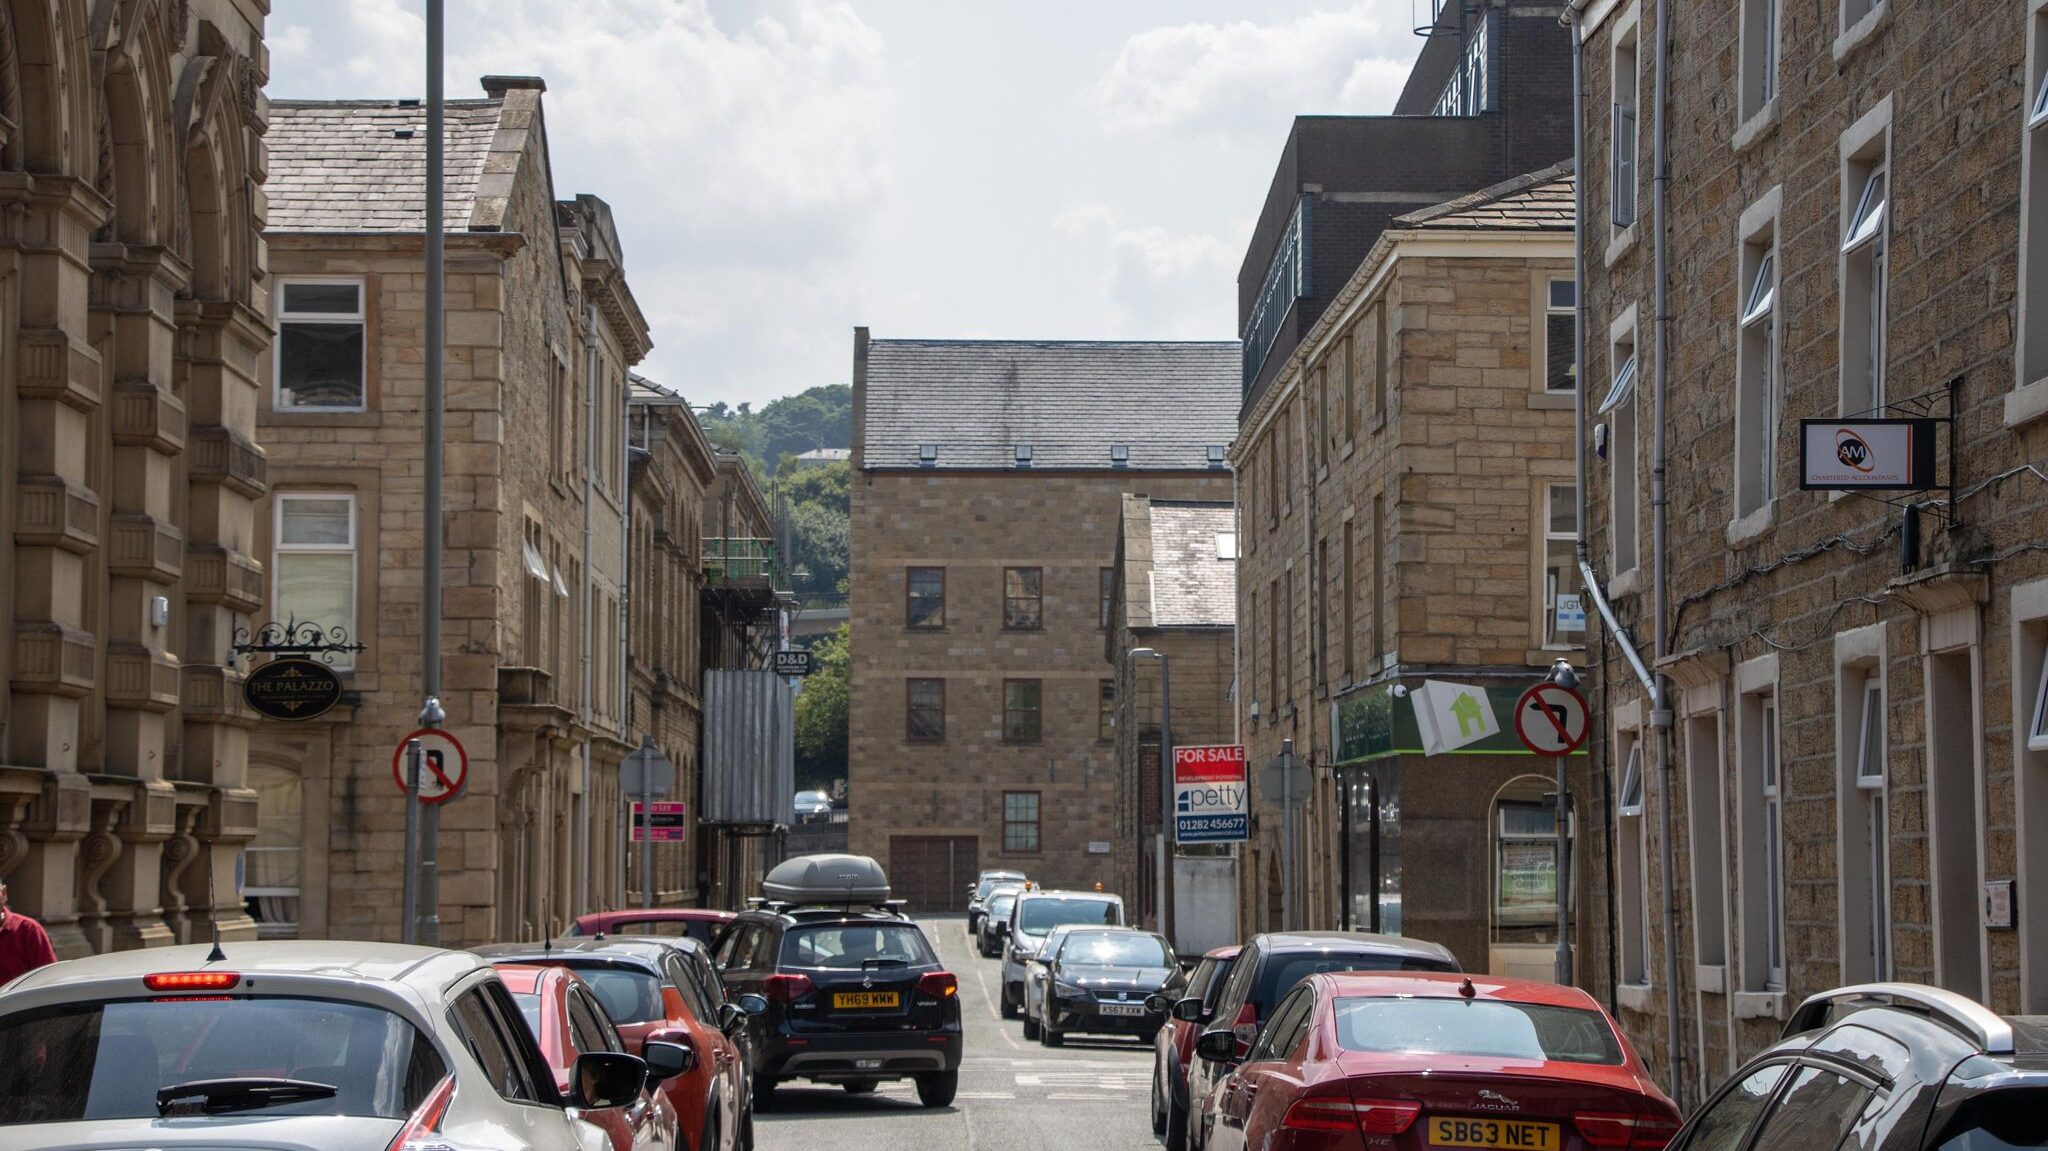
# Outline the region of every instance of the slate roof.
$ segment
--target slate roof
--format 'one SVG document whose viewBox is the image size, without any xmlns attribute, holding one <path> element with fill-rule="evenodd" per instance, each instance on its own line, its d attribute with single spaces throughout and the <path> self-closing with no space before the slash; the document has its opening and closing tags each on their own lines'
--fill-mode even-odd
<svg viewBox="0 0 2048 1151">
<path fill-rule="evenodd" d="M 1450 201 L 1398 217 L 1394 227 L 1425 230 L 1514 231 L 1573 230 L 1575 180 L 1570 160 L 1536 172 L 1528 173 Z"/>
<path fill-rule="evenodd" d="M 1236 619 L 1236 562 L 1219 557 L 1218 535 L 1235 532 L 1233 506 L 1227 502 L 1190 502 L 1153 499 L 1151 505 L 1153 627 L 1232 626 Z"/>
<path fill-rule="evenodd" d="M 919 469 L 921 445 L 936 446 L 936 470 L 985 469 L 1017 470 L 1017 446 L 1031 447 L 1030 470 L 1111 469 L 1114 445 L 1129 449 L 1125 467 L 1133 471 L 1208 469 L 1210 446 L 1226 447 L 1236 435 L 1242 357 L 1238 342 L 875 340 L 869 344 L 864 392 L 863 467 L 870 469 Z"/>
<path fill-rule="evenodd" d="M 268 230 L 282 232 L 362 232 L 419 233 L 425 230 L 425 107 L 393 101 L 277 101 L 272 102 L 265 142 L 268 153 Z M 445 118 L 445 225 L 451 232 L 468 230 L 479 179 L 499 124 L 502 99 L 449 100 Z M 394 133 L 410 129 L 410 138 Z"/>
</svg>

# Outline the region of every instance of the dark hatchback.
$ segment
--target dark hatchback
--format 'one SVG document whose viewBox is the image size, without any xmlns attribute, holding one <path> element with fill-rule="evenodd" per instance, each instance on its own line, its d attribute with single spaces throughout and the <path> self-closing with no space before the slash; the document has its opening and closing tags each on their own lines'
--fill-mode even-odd
<svg viewBox="0 0 2048 1151">
<path fill-rule="evenodd" d="M 912 1079 L 925 1107 L 947 1106 L 956 1094 L 963 1035 L 956 977 L 944 969 L 920 926 L 893 911 L 798 908 L 770 904 L 744 912 L 721 939 L 715 957 L 730 994 L 758 993 L 767 1000 L 769 1009 L 744 1021 L 757 1108 L 767 1105 L 778 1084 L 795 1078 L 840 1085 L 850 1093 L 867 1093 L 884 1080 Z"/>
<path fill-rule="evenodd" d="M 1047 989 L 1036 1031 L 1045 1046 L 1060 1046 L 1066 1034 L 1075 1032 L 1137 1036 L 1150 1042 L 1166 1018 L 1146 1005 L 1149 997 L 1163 993 L 1177 997 L 1186 979 L 1164 936 L 1130 929 L 1074 929 L 1065 934 L 1048 966 Z"/>
<path fill-rule="evenodd" d="M 1988 1151 L 2048 1147 L 2048 1017 L 2002 1017 L 1957 994 L 1913 984 L 1875 984 L 1845 988 L 1810 998 L 1791 1016 L 1783 1039 L 1738 1070 L 1684 1126 L 1670 1144 L 1685 1151 L 1849 1147 L 1872 1151 Z"/>
</svg>

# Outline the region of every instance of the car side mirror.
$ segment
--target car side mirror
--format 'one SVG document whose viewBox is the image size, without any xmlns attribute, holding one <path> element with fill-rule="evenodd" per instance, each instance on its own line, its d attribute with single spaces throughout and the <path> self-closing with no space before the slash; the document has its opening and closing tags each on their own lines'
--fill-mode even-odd
<svg viewBox="0 0 2048 1151">
<path fill-rule="evenodd" d="M 748 1016 L 758 1016 L 768 1012 L 769 1002 L 766 997 L 757 993 L 747 993 L 741 995 L 734 1001 L 741 1012 Z"/>
<path fill-rule="evenodd" d="M 1189 997 L 1171 1003 L 1168 1009 L 1173 1019 L 1184 1022 L 1198 1023 L 1203 1021 L 1203 1001 L 1199 998 Z"/>
<path fill-rule="evenodd" d="M 697 1065 L 697 1054 L 693 1043 L 686 1038 L 680 1041 L 655 1040 L 651 1039 L 644 1044 L 642 1057 L 647 1067 L 647 1074 L 649 1082 L 660 1082 L 685 1074 Z"/>
<path fill-rule="evenodd" d="M 1163 994 L 1154 994 L 1147 997 L 1145 1001 L 1145 1008 L 1154 1014 L 1168 1014 L 1176 1001 Z"/>
<path fill-rule="evenodd" d="M 569 1101 L 576 1108 L 598 1110 L 627 1106 L 637 1100 L 648 1082 L 648 1065 L 640 1058 L 616 1052 L 591 1052 L 579 1056 L 573 1065 Z"/>
<path fill-rule="evenodd" d="M 737 1001 L 727 1001 L 719 1006 L 716 1013 L 716 1025 L 721 1032 L 729 1034 L 740 1026 L 749 1015 Z"/>
<path fill-rule="evenodd" d="M 1237 1036 L 1230 1028 L 1217 1028 L 1203 1033 L 1197 1040 L 1196 1051 L 1203 1059 L 1219 1062 L 1234 1062 L 1237 1052 Z"/>
</svg>

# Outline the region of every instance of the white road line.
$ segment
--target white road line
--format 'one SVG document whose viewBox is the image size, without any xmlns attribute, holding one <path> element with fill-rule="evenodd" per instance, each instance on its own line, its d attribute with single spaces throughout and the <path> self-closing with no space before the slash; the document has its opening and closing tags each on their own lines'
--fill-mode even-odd
<svg viewBox="0 0 2048 1151">
<path fill-rule="evenodd" d="M 964 1092 L 957 1092 L 956 1098 L 971 1100 L 1013 1100 L 1018 1097 L 1012 1092 Z"/>
<path fill-rule="evenodd" d="M 1049 1100 L 1060 1101 L 1121 1101 L 1127 1097 L 1123 1094 L 1053 1093 L 1044 1097 Z"/>
</svg>

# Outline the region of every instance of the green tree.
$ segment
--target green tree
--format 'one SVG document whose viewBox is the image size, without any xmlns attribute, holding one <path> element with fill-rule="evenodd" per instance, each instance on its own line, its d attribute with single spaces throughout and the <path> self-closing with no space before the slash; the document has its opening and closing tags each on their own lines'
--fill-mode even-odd
<svg viewBox="0 0 2048 1151">
<path fill-rule="evenodd" d="M 804 681 L 795 703 L 796 741 L 796 781 L 799 789 L 828 790 L 834 781 L 847 778 L 849 738 L 848 734 L 850 685 L 850 626 L 844 623 L 834 633 L 811 644 L 812 672 Z"/>
</svg>

